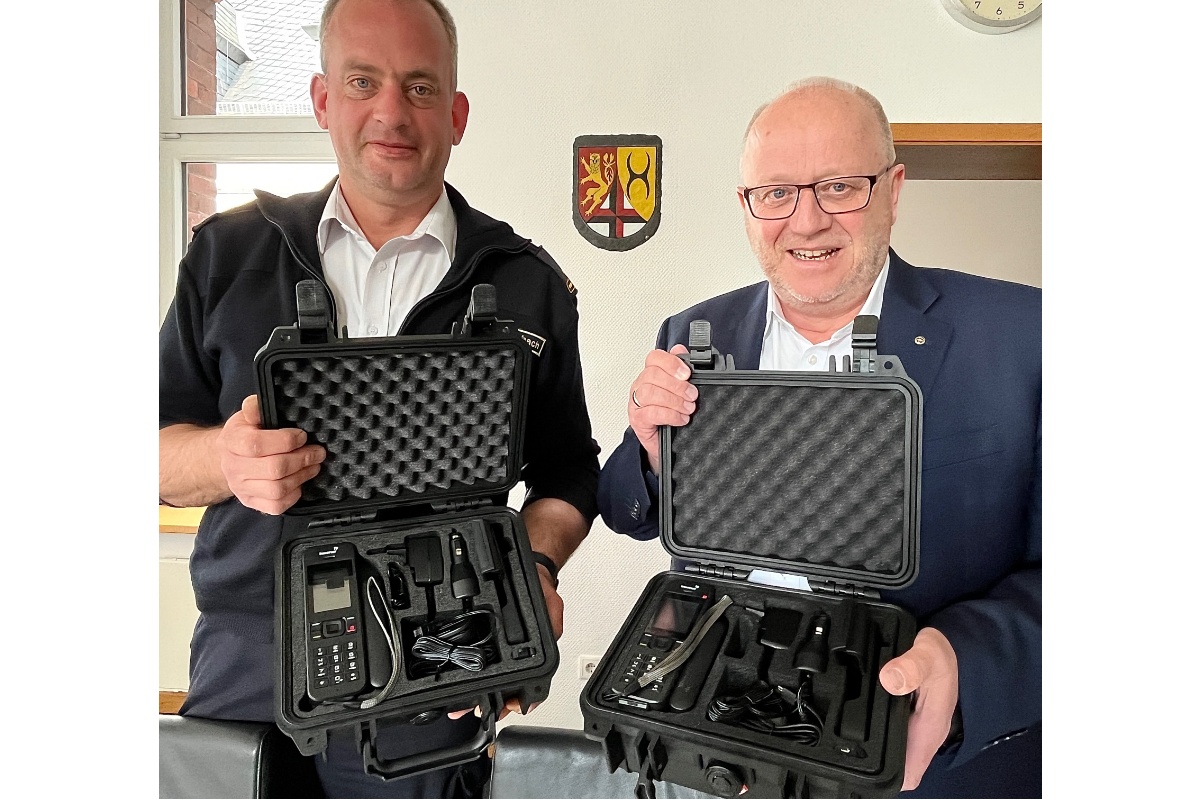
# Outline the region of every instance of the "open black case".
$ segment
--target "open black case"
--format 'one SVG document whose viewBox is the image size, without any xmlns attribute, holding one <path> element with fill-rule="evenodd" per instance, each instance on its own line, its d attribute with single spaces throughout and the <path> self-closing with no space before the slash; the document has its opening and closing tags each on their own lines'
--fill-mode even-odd
<svg viewBox="0 0 1200 800">
<path fill-rule="evenodd" d="M 688 354 L 699 399 L 687 426 L 661 428 L 660 533 L 667 551 L 690 562 L 686 571 L 664 571 L 651 580 L 581 694 L 585 734 L 602 743 L 610 769 L 638 773 L 637 796 L 652 797 L 658 779 L 724 797 L 886 797 L 900 792 L 911 697 L 891 697 L 877 682 L 881 665 L 910 648 L 917 628 L 910 613 L 879 600 L 878 588 L 903 588 L 918 575 L 922 394 L 896 358 L 875 351 L 876 316 L 859 316 L 853 327 L 853 358 L 822 372 L 741 371 L 711 347 L 707 321 L 692 322 Z M 786 574 L 784 587 L 746 581 L 753 569 Z"/>
<path fill-rule="evenodd" d="M 476 285 L 466 317 L 447 335 L 338 339 L 334 334 L 325 288 L 314 280 L 297 284 L 298 325 L 277 328 L 255 358 L 264 428 L 298 427 L 328 451 L 319 474 L 302 486 L 302 497 L 287 513 L 308 522 L 299 533 L 286 534 L 276 556 L 275 637 L 276 662 L 275 718 L 305 756 L 324 752 L 331 729 L 354 728 L 368 773 L 390 780 L 475 760 L 494 742 L 496 717 L 507 699 L 517 697 L 523 710 L 547 696 L 558 653 L 522 517 L 505 502 L 519 478 L 530 368 L 528 352 L 511 323 L 497 319 L 494 286 Z M 420 725 L 453 710 L 481 708 L 479 733 L 460 747 L 393 759 L 380 756 L 376 733 L 381 719 Z"/>
</svg>

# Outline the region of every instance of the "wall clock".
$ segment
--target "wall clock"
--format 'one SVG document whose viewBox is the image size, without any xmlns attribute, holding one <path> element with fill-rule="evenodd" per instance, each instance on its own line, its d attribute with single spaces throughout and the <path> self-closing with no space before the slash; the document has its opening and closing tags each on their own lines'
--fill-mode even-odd
<svg viewBox="0 0 1200 800">
<path fill-rule="evenodd" d="M 1025 26 L 1041 16 L 1042 0 L 940 0 L 952 18 L 968 28 L 981 33 L 996 34 L 1007 33 Z"/>
</svg>

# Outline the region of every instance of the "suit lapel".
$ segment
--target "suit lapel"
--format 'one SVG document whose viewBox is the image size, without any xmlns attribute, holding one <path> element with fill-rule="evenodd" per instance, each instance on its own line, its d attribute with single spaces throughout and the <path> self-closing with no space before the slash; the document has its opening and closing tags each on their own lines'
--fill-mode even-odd
<svg viewBox="0 0 1200 800">
<path fill-rule="evenodd" d="M 894 251 L 890 251 L 891 258 L 882 312 L 877 346 L 879 354 L 899 356 L 907 374 L 925 391 L 931 390 L 942 365 L 953 331 L 952 325 L 927 313 L 939 296 L 938 292 L 921 273 L 919 269 L 904 262 Z M 769 284 L 764 281 L 758 287 L 749 306 L 740 315 L 737 308 L 732 308 L 727 327 L 714 325 L 715 330 L 732 331 L 734 337 L 728 352 L 733 353 L 737 369 L 759 369 L 765 324 Z M 915 343 L 918 337 L 923 337 L 923 344 Z"/>
<path fill-rule="evenodd" d="M 881 315 L 878 342 L 878 353 L 898 355 L 907 374 L 926 392 L 931 390 L 939 372 L 953 333 L 953 326 L 926 313 L 940 294 L 925 278 L 920 270 L 901 260 L 894 251 L 890 251 L 891 259 Z"/>
<path fill-rule="evenodd" d="M 759 289 L 753 296 L 753 300 L 742 317 L 731 319 L 731 326 L 725 330 L 734 331 L 734 338 L 729 352 L 734 356 L 734 364 L 736 369 L 758 370 L 766 324 L 766 312 L 769 284 L 764 281 L 759 285 Z"/>
</svg>

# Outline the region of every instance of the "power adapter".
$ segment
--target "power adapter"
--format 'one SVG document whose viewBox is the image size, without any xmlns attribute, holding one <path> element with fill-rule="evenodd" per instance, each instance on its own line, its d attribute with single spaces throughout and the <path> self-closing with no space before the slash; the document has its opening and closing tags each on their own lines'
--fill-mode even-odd
<svg viewBox="0 0 1200 800">
<path fill-rule="evenodd" d="M 440 537 L 435 533 L 422 533 L 408 538 L 406 542 L 409 567 L 412 571 L 414 584 L 425 588 L 427 607 L 427 617 L 432 619 L 436 610 L 436 604 L 433 588 L 443 582 L 445 570 Z"/>
</svg>

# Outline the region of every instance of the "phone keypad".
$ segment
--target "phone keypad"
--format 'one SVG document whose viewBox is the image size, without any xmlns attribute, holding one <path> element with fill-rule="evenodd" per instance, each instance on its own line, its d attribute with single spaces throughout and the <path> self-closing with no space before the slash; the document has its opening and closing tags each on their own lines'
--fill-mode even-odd
<svg viewBox="0 0 1200 800">
<path fill-rule="evenodd" d="M 359 655 L 361 649 L 356 617 L 348 617 L 336 620 L 328 620 L 310 624 L 310 637 L 321 644 L 310 644 L 309 693 L 316 700 L 347 695 L 356 692 L 363 679 L 360 672 Z"/>
<path fill-rule="evenodd" d="M 659 665 L 660 657 L 658 653 L 649 652 L 639 652 L 634 658 L 624 674 L 617 679 L 615 689 L 620 692 L 631 683 L 640 679 Z M 651 701 L 660 699 L 663 691 L 663 680 L 660 678 L 636 692 L 636 697 L 643 700 Z"/>
</svg>

